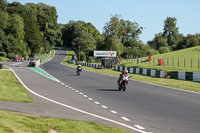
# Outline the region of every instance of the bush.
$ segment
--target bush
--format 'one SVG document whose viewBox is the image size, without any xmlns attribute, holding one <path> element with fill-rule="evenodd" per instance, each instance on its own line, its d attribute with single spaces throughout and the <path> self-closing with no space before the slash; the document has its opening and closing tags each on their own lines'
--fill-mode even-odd
<svg viewBox="0 0 200 133">
<path fill-rule="evenodd" d="M 16 55 L 17 54 L 12 53 L 8 53 L 7 57 L 11 59 L 15 59 Z"/>
<path fill-rule="evenodd" d="M 7 53 L 5 52 L 0 52 L 0 56 L 5 57 L 7 56 Z"/>
<path fill-rule="evenodd" d="M 0 55 L 0 61 L 9 61 L 9 59 L 5 57 L 1 57 Z"/>
<path fill-rule="evenodd" d="M 171 48 L 170 46 L 165 46 L 167 47 L 160 47 L 159 49 L 159 53 L 161 54 L 163 53 L 167 53 L 173 50 Z"/>
<path fill-rule="evenodd" d="M 86 61 L 86 54 L 83 52 L 81 52 L 80 55 L 80 61 Z"/>
</svg>

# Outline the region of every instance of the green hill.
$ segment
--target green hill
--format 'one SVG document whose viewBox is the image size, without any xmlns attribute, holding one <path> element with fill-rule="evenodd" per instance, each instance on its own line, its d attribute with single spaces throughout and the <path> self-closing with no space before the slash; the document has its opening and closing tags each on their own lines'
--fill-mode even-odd
<svg viewBox="0 0 200 133">
<path fill-rule="evenodd" d="M 152 56 L 152 60 L 151 62 L 147 61 L 148 57 L 144 57 L 139 59 L 140 64 L 137 64 L 137 60 L 135 59 L 126 60 L 122 60 L 122 64 L 126 66 L 140 67 L 145 68 L 151 68 L 163 70 L 172 71 L 196 71 L 200 72 L 200 46 L 195 46 L 197 47 L 194 47 L 176 51 L 163 54 L 160 54 Z M 163 59 L 163 66 L 159 66 L 158 61 L 158 59 Z"/>
</svg>

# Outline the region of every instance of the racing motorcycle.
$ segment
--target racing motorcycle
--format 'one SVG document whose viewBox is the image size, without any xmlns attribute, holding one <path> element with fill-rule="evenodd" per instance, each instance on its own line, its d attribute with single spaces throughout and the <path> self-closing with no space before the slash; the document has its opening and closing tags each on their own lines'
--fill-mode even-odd
<svg viewBox="0 0 200 133">
<path fill-rule="evenodd" d="M 82 68 L 78 68 L 77 71 L 77 76 L 80 76 L 80 72 L 82 71 Z"/>
<path fill-rule="evenodd" d="M 129 78 L 128 74 L 124 74 L 121 80 L 118 84 L 119 91 L 123 90 L 124 91 L 125 91 L 128 83 Z"/>
</svg>

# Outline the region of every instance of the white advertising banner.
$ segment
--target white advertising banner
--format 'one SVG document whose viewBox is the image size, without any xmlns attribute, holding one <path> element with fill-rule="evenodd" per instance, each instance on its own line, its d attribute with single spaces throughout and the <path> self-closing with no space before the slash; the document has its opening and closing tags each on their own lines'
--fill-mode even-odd
<svg viewBox="0 0 200 133">
<path fill-rule="evenodd" d="M 94 51 L 94 57 L 116 57 L 117 56 L 117 52 L 115 51 Z"/>
</svg>

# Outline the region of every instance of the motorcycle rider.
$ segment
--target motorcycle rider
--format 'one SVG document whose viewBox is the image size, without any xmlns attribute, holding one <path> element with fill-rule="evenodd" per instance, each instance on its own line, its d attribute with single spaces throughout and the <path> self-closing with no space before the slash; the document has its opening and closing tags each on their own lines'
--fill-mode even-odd
<svg viewBox="0 0 200 133">
<path fill-rule="evenodd" d="M 129 75 L 128 74 L 128 70 L 126 68 L 123 72 L 122 70 L 122 73 L 121 73 L 117 82 L 119 84 L 125 74 Z"/>
<path fill-rule="evenodd" d="M 77 68 L 77 71 L 80 71 L 81 73 L 82 69 L 80 63 Z"/>
</svg>

